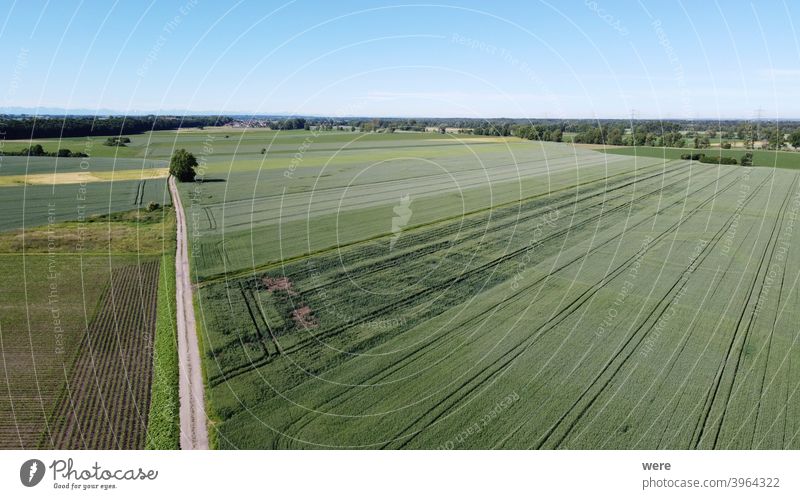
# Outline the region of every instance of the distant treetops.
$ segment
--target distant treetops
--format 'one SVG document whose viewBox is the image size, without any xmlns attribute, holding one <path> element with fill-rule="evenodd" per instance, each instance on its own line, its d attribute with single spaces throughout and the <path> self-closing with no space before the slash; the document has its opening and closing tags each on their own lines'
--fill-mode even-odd
<svg viewBox="0 0 800 499">
<path fill-rule="evenodd" d="M 694 160 L 702 163 L 734 165 L 739 164 L 743 166 L 752 166 L 753 158 L 753 153 L 748 151 L 741 158 L 738 162 L 735 158 L 729 157 L 711 155 L 707 155 L 703 153 L 681 154 L 680 158 L 683 160 Z"/>
<path fill-rule="evenodd" d="M 87 153 L 79 152 L 74 152 L 69 149 L 63 148 L 60 149 L 56 152 L 46 152 L 41 144 L 34 144 L 29 147 L 25 148 L 20 151 L 0 151 L 0 156 L 22 156 L 37 157 L 41 156 L 58 157 L 88 157 Z"/>
<path fill-rule="evenodd" d="M 130 138 L 126 137 L 122 137 L 116 136 L 118 137 L 110 137 L 105 140 L 104 145 L 108 146 L 125 147 L 127 146 L 125 145 L 131 142 Z"/>
<path fill-rule="evenodd" d="M 194 155 L 182 148 L 175 151 L 171 158 L 169 172 L 171 175 L 175 176 L 178 181 L 183 182 L 190 182 L 194 180 L 195 176 L 195 168 L 199 165 Z"/>
</svg>

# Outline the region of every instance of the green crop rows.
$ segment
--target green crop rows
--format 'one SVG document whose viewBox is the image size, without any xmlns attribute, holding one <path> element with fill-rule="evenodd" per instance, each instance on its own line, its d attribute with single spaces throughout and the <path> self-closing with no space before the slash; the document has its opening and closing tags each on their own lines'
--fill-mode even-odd
<svg viewBox="0 0 800 499">
<path fill-rule="evenodd" d="M 798 297 L 794 289 L 800 271 L 794 223 L 800 210 L 799 175 L 789 170 L 719 166 L 598 154 L 566 145 L 510 142 L 453 147 L 444 157 L 419 138 L 396 143 L 392 162 L 370 149 L 353 151 L 349 165 L 297 167 L 289 178 L 281 168 L 219 167 L 208 174 L 226 181 L 184 187 L 193 216 L 193 273 L 198 280 L 209 398 L 217 421 L 215 439 L 221 448 L 798 448 L 799 444 L 795 331 Z M 406 194 L 411 215 L 399 232 L 391 225 Z"/>
<path fill-rule="evenodd" d="M 160 447 L 177 447 L 177 415 L 171 418 L 164 410 L 177 404 L 177 368 L 173 360 L 171 369 L 167 360 L 176 353 L 171 328 L 155 337 L 159 255 L 175 245 L 164 240 L 174 240 L 174 214 L 169 210 L 139 211 L 89 218 L 81 222 L 64 222 L 0 233 L 0 246 L 4 277 L 0 290 L 4 301 L 0 318 L 0 345 L 5 373 L 0 388 L 0 448 L 116 448 L 130 449 L 143 448 L 150 418 L 150 402 L 154 373 L 160 377 L 153 395 L 153 426 L 149 442 Z M 171 309 L 168 295 L 160 299 L 159 328 L 174 322 L 174 290 Z M 154 366 L 153 350 L 160 352 L 159 362 Z M 165 279 L 174 274 L 167 269 Z"/>
<path fill-rule="evenodd" d="M 662 154 L 605 154 L 569 144 L 417 133 L 284 132 L 213 129 L 135 135 L 126 149 L 92 144 L 94 172 L 162 168 L 174 148 L 185 147 L 199 157 L 201 182 L 180 185 L 189 224 L 191 259 L 214 444 L 222 448 L 796 448 L 800 446 L 796 333 L 800 269 L 796 223 L 800 210 L 800 179 L 781 155 L 777 169 L 699 164 Z M 86 445 L 112 447 L 175 447 L 177 438 L 176 371 L 168 281 L 173 268 L 161 268 L 157 321 L 153 322 L 158 257 L 171 250 L 162 230 L 134 214 L 93 218 L 82 254 L 73 245 L 80 223 L 57 222 L 169 203 L 163 178 L 75 184 L 1 186 L 0 247 L 12 278 L 2 288 L 8 299 L 0 329 L 3 351 L 15 354 L 7 369 L 36 370 L 37 388 L 26 379 L 5 387 L 10 398 L 0 398 L 0 447 L 84 447 L 80 430 L 99 424 L 127 431 L 124 441 L 96 438 Z M 70 399 L 63 385 L 80 386 L 84 333 L 103 317 L 112 276 L 132 275 L 134 267 L 145 274 L 145 337 L 125 336 L 135 347 L 122 363 L 140 368 L 135 390 L 101 389 Z M 66 337 L 54 337 L 48 283 L 47 225 L 51 221 L 62 236 L 56 260 Z M 0 175 L 72 173 L 82 168 L 78 159 L 3 157 Z M 64 400 L 75 400 L 84 408 L 117 395 L 128 419 L 63 417 Z M 65 145 L 79 151 L 84 138 Z M 162 357 L 148 365 L 154 348 Z"/>
</svg>

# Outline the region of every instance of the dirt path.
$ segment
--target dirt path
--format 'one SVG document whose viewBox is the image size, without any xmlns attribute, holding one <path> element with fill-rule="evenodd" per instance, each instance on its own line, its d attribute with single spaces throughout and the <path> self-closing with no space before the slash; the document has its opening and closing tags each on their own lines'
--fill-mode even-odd
<svg viewBox="0 0 800 499">
<path fill-rule="evenodd" d="M 175 183 L 175 178 L 171 176 L 169 180 L 169 186 L 175 208 L 177 221 L 176 285 L 179 367 L 180 418 L 181 434 L 181 449 L 209 449 L 204 398 L 204 388 L 202 376 L 200 356 L 193 305 L 187 244 L 188 243 L 185 214 Z"/>
</svg>

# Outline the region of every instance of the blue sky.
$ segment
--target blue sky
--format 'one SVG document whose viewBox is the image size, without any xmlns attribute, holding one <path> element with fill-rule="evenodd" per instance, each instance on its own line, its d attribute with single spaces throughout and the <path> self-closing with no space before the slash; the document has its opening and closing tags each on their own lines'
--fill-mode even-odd
<svg viewBox="0 0 800 499">
<path fill-rule="evenodd" d="M 788 2 L 676 1 L 457 2 L 437 4 L 356 1 L 232 2 L 201 0 L 157 1 L 3 1 L 0 5 L 0 65 L 0 108 L 37 107 L 135 112 L 275 113 L 350 116 L 574 117 L 707 118 L 800 118 L 800 99 L 796 98 L 800 73 L 800 6 Z"/>
</svg>

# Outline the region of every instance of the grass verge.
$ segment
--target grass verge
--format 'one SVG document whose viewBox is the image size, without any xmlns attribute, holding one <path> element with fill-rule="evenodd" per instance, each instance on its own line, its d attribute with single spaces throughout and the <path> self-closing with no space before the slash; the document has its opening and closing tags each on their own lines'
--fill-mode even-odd
<svg viewBox="0 0 800 499">
<path fill-rule="evenodd" d="M 175 246 L 174 227 L 172 227 L 172 237 L 166 237 L 160 270 L 158 290 L 158 304 L 154 346 L 154 370 L 146 442 L 146 449 L 180 449 L 180 439 L 179 412 L 180 408 L 179 393 L 179 372 L 176 323 L 176 293 Z"/>
<path fill-rule="evenodd" d="M 201 354 L 201 367 L 205 396 L 205 409 L 207 420 L 207 428 L 209 445 L 209 449 L 219 449 L 219 435 L 218 428 L 223 419 L 217 413 L 208 394 L 211 388 L 208 381 L 207 368 L 207 362 L 211 361 L 205 356 L 205 339 L 207 335 L 202 307 L 199 303 L 199 295 L 195 291 L 193 302 L 195 313 L 196 332 L 198 340 L 198 347 Z"/>
</svg>

